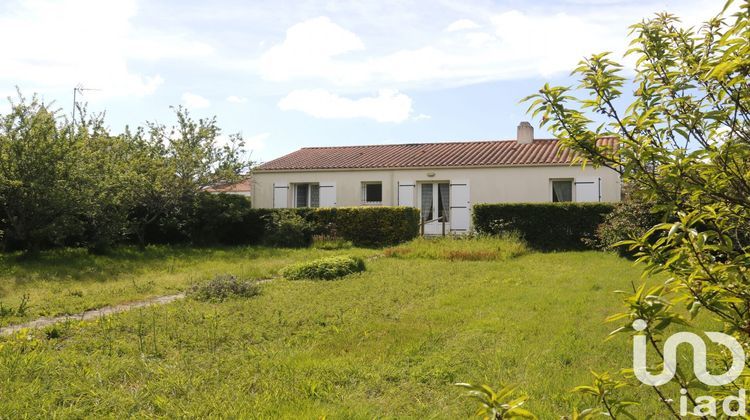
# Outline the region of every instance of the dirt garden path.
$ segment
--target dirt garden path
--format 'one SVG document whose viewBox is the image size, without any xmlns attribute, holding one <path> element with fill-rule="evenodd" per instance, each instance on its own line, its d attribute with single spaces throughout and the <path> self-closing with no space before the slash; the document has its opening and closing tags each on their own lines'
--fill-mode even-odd
<svg viewBox="0 0 750 420">
<path fill-rule="evenodd" d="M 14 324 L 0 328 L 0 336 L 13 334 L 23 329 L 32 328 L 43 328 L 47 326 L 67 321 L 83 321 L 94 320 L 104 316 L 128 311 L 134 309 L 144 307 L 167 304 L 182 299 L 186 297 L 185 293 L 176 293 L 178 294 L 159 296 L 144 300 L 103 307 L 98 309 L 94 309 L 79 313 L 70 315 L 65 315 L 54 317 L 45 317 L 19 324 Z M 269 282 L 275 278 L 262 279 L 257 281 L 258 284 Z"/>
<path fill-rule="evenodd" d="M 44 317 L 31 321 L 19 324 L 10 325 L 0 329 L 0 335 L 9 335 L 17 332 L 22 329 L 31 328 L 41 328 L 58 323 L 68 321 L 84 321 L 97 319 L 107 315 L 124 312 L 137 308 L 170 303 L 185 298 L 184 292 L 172 295 L 160 296 L 145 300 L 111 306 L 107 306 L 97 309 L 90 310 L 77 314 L 54 317 Z"/>
</svg>

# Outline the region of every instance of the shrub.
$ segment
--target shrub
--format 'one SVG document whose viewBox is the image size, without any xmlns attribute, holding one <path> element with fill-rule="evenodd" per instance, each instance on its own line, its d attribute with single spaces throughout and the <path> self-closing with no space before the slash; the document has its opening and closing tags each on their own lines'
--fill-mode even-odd
<svg viewBox="0 0 750 420">
<path fill-rule="evenodd" d="M 601 224 L 605 216 L 612 211 L 614 205 L 603 203 L 505 203 L 501 204 L 476 204 L 473 209 L 473 216 L 474 228 L 478 233 L 494 235 L 515 232 L 519 234 L 531 247 L 542 250 L 575 250 L 584 249 L 588 246 L 583 240 L 593 238 L 597 227 Z"/>
<path fill-rule="evenodd" d="M 302 263 L 295 264 L 287 267 L 282 270 L 281 275 L 286 278 L 291 280 L 314 279 L 330 280 L 365 270 L 365 263 L 361 258 L 349 256 L 339 256 L 335 257 L 324 258 Z"/>
<path fill-rule="evenodd" d="M 220 302 L 233 297 L 252 297 L 260 294 L 260 287 L 256 281 L 245 280 L 241 280 L 232 275 L 222 274 L 207 282 L 194 285 L 187 292 L 188 296 L 201 301 L 218 301 Z"/>
<path fill-rule="evenodd" d="M 315 224 L 319 233 L 330 233 L 333 228 L 338 236 L 350 241 L 356 246 L 371 247 L 378 247 L 396 244 L 410 240 L 418 236 L 419 230 L 419 210 L 409 207 L 350 207 L 346 208 L 334 208 L 318 209 L 312 212 L 309 217 Z"/>
<path fill-rule="evenodd" d="M 612 245 L 618 242 L 636 237 L 640 237 L 644 234 L 652 227 L 661 222 L 662 215 L 652 212 L 652 204 L 637 200 L 627 200 L 615 205 L 612 212 L 606 215 L 603 222 L 597 227 L 594 238 L 584 240 L 590 246 L 601 249 L 612 249 Z M 620 255 L 627 256 L 631 254 L 624 246 L 615 248 Z"/>
<path fill-rule="evenodd" d="M 257 242 L 253 237 L 262 235 L 262 226 L 255 226 L 247 221 L 247 217 L 251 210 L 251 203 L 247 197 L 231 194 L 217 194 L 201 193 L 196 196 L 192 213 L 186 222 L 188 235 L 192 244 L 203 245 L 236 245 Z"/>
<path fill-rule="evenodd" d="M 284 210 L 272 212 L 265 216 L 266 226 L 264 237 L 264 242 L 269 245 L 283 247 L 304 247 L 309 246 L 311 242 L 314 225 L 301 216 L 293 210 Z"/>
<path fill-rule="evenodd" d="M 418 238 L 412 241 L 398 246 L 385 249 L 384 253 L 387 257 L 398 258 L 412 258 L 443 259 L 457 261 L 504 260 L 522 255 L 528 252 L 528 247 L 517 235 L 505 234 L 500 237 L 482 236 L 455 236 L 435 238 Z"/>
</svg>

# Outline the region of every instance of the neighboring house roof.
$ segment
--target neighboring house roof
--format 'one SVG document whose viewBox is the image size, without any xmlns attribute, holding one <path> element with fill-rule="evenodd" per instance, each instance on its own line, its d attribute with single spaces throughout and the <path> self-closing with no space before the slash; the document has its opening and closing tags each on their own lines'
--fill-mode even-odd
<svg viewBox="0 0 750 420">
<path fill-rule="evenodd" d="M 204 188 L 204 191 L 214 193 L 250 193 L 252 190 L 252 182 L 250 178 L 248 178 L 236 183 L 224 183 L 218 184 Z"/>
<path fill-rule="evenodd" d="M 563 148 L 557 139 L 536 139 L 529 143 L 520 143 L 515 140 L 430 143 L 381 145 L 304 148 L 258 166 L 255 171 L 313 170 L 344 169 L 440 167 L 537 166 L 570 164 L 574 155 L 570 149 Z M 598 145 L 615 148 L 618 141 L 612 137 L 605 137 L 598 140 Z"/>
</svg>

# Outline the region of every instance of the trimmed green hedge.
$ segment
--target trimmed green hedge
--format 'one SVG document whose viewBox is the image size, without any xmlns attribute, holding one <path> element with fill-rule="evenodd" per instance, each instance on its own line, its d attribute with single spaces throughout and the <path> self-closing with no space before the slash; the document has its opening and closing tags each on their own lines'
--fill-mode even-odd
<svg viewBox="0 0 750 420">
<path fill-rule="evenodd" d="M 147 243 L 190 243 L 196 245 L 232 245 L 265 244 L 270 246 L 303 247 L 311 245 L 313 234 L 339 238 L 361 247 L 377 247 L 393 245 L 410 240 L 419 235 L 419 212 L 416 208 L 402 207 L 299 208 L 281 209 L 253 209 L 246 197 L 228 194 L 214 194 L 200 193 L 186 212 L 165 216 L 154 222 L 147 232 Z"/>
<path fill-rule="evenodd" d="M 339 256 L 319 259 L 307 262 L 299 263 L 288 266 L 281 271 L 281 275 L 290 280 L 312 279 L 331 280 L 351 274 L 359 272 L 365 271 L 365 265 L 364 260 L 358 257 L 346 256 Z"/>
<path fill-rule="evenodd" d="M 614 204 L 602 203 L 505 203 L 501 204 L 478 204 L 473 207 L 473 217 L 474 229 L 480 234 L 497 234 L 505 232 L 516 232 L 522 236 L 531 247 L 542 250 L 578 250 L 588 248 L 583 239 L 594 237 L 597 228 L 614 208 Z"/>
<path fill-rule="evenodd" d="M 409 207 L 347 207 L 343 208 L 322 208 L 309 211 L 307 217 L 316 227 L 316 234 L 322 234 L 339 237 L 352 242 L 355 246 L 370 247 L 378 247 L 392 245 L 408 241 L 418 236 L 419 232 L 419 210 Z"/>
</svg>

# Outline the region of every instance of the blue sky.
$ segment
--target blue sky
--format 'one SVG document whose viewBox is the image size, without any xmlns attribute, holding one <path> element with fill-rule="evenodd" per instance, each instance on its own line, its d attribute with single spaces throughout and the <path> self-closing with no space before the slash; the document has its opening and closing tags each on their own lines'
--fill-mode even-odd
<svg viewBox="0 0 750 420">
<path fill-rule="evenodd" d="M 393 0 L 365 1 L 115 0 L 3 0 L 0 4 L 0 38 L 5 40 L 0 58 L 0 95 L 13 95 L 17 85 L 26 95 L 35 92 L 69 113 L 74 85 L 102 89 L 84 93 L 90 111 L 106 111 L 108 124 L 114 132 L 149 121 L 172 122 L 170 105 L 184 104 L 197 117 L 216 115 L 225 133 L 241 132 L 248 142 L 254 160 L 266 161 L 305 146 L 316 146 L 513 138 L 518 121 L 528 119 L 519 99 L 537 90 L 543 83 L 570 84 L 569 71 L 582 56 L 608 49 L 618 57 L 626 50 L 628 25 L 661 10 L 681 16 L 686 25 L 695 25 L 719 12 L 725 0 L 641 1 L 597 0 L 523 1 Z M 537 127 L 537 138 L 548 135 Z"/>
</svg>

